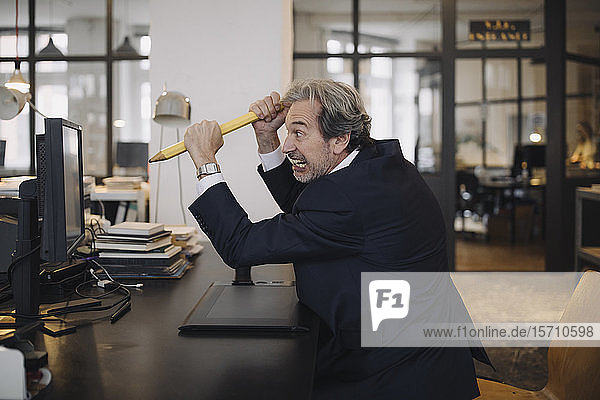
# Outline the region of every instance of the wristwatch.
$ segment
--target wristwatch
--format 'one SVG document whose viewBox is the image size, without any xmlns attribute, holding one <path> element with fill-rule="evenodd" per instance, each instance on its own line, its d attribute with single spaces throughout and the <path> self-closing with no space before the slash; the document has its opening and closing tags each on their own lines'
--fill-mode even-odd
<svg viewBox="0 0 600 400">
<path fill-rule="evenodd" d="M 203 176 L 211 175 L 217 173 L 221 172 L 218 164 L 214 162 L 210 162 L 202 165 L 197 169 L 197 177 L 199 180 Z"/>
</svg>

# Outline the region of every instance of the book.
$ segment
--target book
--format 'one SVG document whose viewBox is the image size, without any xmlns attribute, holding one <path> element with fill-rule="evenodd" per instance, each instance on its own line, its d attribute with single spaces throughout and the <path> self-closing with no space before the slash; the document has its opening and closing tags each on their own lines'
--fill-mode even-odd
<svg viewBox="0 0 600 400">
<path fill-rule="evenodd" d="M 108 234 L 126 235 L 146 236 L 150 236 L 164 230 L 164 224 L 155 223 L 137 222 L 121 222 L 123 223 L 116 224 L 108 228 L 107 231 Z"/>
<path fill-rule="evenodd" d="M 113 250 L 117 251 L 122 250 L 127 250 L 145 252 L 152 250 L 161 248 L 171 244 L 171 237 L 165 237 L 149 242 L 139 242 L 133 243 L 122 240 L 112 241 L 96 241 L 95 246 L 98 250 Z"/>
<path fill-rule="evenodd" d="M 171 235 L 169 231 L 163 231 L 156 234 L 148 236 L 129 235 L 111 234 L 96 234 L 96 240 L 105 242 L 108 241 L 114 241 L 137 242 L 150 242 L 159 238 L 170 237 Z"/>
<path fill-rule="evenodd" d="M 165 230 L 171 231 L 171 233 L 176 240 L 181 241 L 186 240 L 190 238 L 197 232 L 196 228 L 184 225 L 165 225 Z"/>
<path fill-rule="evenodd" d="M 181 278 L 186 271 L 190 268 L 192 264 L 188 261 L 184 259 L 180 259 L 177 263 L 176 269 L 171 273 L 141 272 L 137 272 L 132 270 L 122 271 L 123 272 L 117 271 L 113 273 L 109 272 L 111 276 L 115 279 L 150 279 L 154 278 L 161 279 L 176 279 Z M 102 278 L 107 277 L 102 271 L 97 274 Z"/>
<path fill-rule="evenodd" d="M 158 266 L 136 265 L 102 265 L 110 274 L 115 273 L 115 274 L 126 273 L 134 273 L 157 274 L 155 275 L 162 274 L 167 275 L 176 272 L 181 265 L 184 260 L 180 258 L 168 265 Z"/>
<path fill-rule="evenodd" d="M 157 259 L 167 259 L 180 252 L 181 252 L 181 247 L 177 246 L 169 245 L 162 251 L 139 252 L 133 251 L 103 251 L 99 253 L 99 259 L 110 258 L 131 258 L 148 259 L 152 258 Z"/>
<path fill-rule="evenodd" d="M 141 184 L 144 180 L 141 176 L 130 177 L 120 176 L 114 176 L 102 179 L 102 181 L 107 188 L 111 190 L 136 190 L 140 188 Z"/>
<path fill-rule="evenodd" d="M 162 267 L 173 264 L 177 260 L 182 257 L 182 253 L 179 252 L 168 258 L 137 258 L 115 257 L 102 257 L 99 261 L 100 264 L 104 266 L 109 265 L 115 265 L 126 266 L 130 265 L 135 266 L 135 265 L 154 266 Z"/>
</svg>

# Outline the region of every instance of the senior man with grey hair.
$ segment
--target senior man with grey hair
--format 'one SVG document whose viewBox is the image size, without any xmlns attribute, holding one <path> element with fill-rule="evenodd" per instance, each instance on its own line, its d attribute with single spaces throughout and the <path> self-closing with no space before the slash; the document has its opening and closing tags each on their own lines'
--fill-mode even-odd
<svg viewBox="0 0 600 400">
<path fill-rule="evenodd" d="M 371 120 L 357 91 L 349 85 L 328 80 L 301 80 L 293 82 L 282 100 L 276 91 L 249 106 L 261 119 L 253 124 L 262 165 L 258 167 L 258 172 L 283 212 L 270 219 L 252 223 L 235 199 L 220 173 L 208 172 L 217 170 L 215 154 L 224 143 L 219 127 L 215 121 L 203 121 L 188 128 L 185 135 L 185 146 L 199 171 L 198 198 L 189 208 L 224 261 L 233 268 L 272 263 L 293 263 L 299 300 L 317 314 L 321 321 L 313 398 L 318 399 L 471 399 L 479 396 L 471 353 L 468 348 L 362 348 L 360 342 L 360 272 L 391 271 L 435 272 L 448 270 L 444 222 L 438 203 L 414 166 L 404 158 L 398 140 L 373 140 L 370 136 Z M 282 146 L 276 132 L 285 121 L 287 132 Z"/>
</svg>

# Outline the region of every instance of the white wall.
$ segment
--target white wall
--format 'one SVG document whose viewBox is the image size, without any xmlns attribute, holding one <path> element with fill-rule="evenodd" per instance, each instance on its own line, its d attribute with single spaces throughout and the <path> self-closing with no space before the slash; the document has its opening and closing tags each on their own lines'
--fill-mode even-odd
<svg viewBox="0 0 600 400">
<path fill-rule="evenodd" d="M 152 39 L 150 80 L 152 85 L 152 98 L 157 99 L 166 80 L 168 89 L 179 91 L 191 99 L 193 123 L 205 119 L 216 120 L 222 123 L 246 113 L 251 102 L 268 94 L 273 90 L 284 92 L 292 76 L 292 11 L 291 0 L 258 0 L 251 2 L 244 0 L 213 1 L 181 0 L 162 1 L 150 0 L 150 35 Z M 278 209 L 255 170 L 259 163 L 252 126 L 248 126 L 225 136 L 225 145 L 216 156 L 231 190 L 253 221 L 276 215 Z M 183 223 L 178 194 L 177 159 L 162 162 L 158 203 L 158 221 L 166 223 Z M 186 207 L 196 199 L 196 184 L 195 169 L 188 154 L 180 156 L 182 170 L 183 198 L 189 226 L 196 223 Z M 150 178 L 151 184 L 151 221 L 154 215 L 158 164 L 151 164 Z M 160 126 L 152 122 L 152 136 L 149 148 L 151 156 L 159 150 Z M 164 145 L 177 141 L 175 128 L 164 128 Z"/>
</svg>

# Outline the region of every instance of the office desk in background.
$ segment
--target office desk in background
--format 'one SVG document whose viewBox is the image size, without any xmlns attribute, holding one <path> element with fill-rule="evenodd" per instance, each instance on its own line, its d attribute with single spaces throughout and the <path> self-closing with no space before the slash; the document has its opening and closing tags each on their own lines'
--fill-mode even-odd
<svg viewBox="0 0 600 400">
<path fill-rule="evenodd" d="M 146 214 L 147 204 L 149 197 L 150 187 L 148 183 L 143 182 L 140 189 L 124 190 L 118 190 L 108 189 L 104 186 L 96 186 L 94 191 L 90 193 L 90 201 L 102 201 L 135 202 L 137 207 L 137 222 L 143 222 L 147 221 Z"/>
<path fill-rule="evenodd" d="M 178 327 L 208 287 L 214 281 L 230 281 L 234 271 L 225 266 L 210 244 L 206 244 L 204 252 L 197 258 L 195 265 L 181 280 L 163 280 L 145 281 L 141 291 L 132 290 L 132 310 L 112 326 L 108 320 L 78 328 L 77 333 L 57 338 L 38 335 L 35 342 L 38 349 L 47 351 L 53 381 L 46 391 L 45 399 L 309 399 L 311 394 L 318 332 L 318 318 L 314 318 L 311 332 L 303 335 L 289 336 L 208 336 L 190 337 L 178 336 Z M 294 275 L 290 266 L 266 266 L 253 268 L 253 280 L 292 280 Z"/>
<path fill-rule="evenodd" d="M 541 197 L 541 202 L 540 206 L 543 214 L 545 213 L 545 204 L 543 191 L 545 190 L 545 178 L 528 178 L 525 180 L 516 180 L 515 178 L 507 176 L 508 177 L 496 177 L 497 179 L 482 179 L 479 184 L 483 189 L 494 193 L 494 209 L 498 209 L 503 208 L 504 204 L 509 204 L 510 228 L 510 242 L 516 243 L 517 209 L 517 197 L 514 192 L 519 189 L 525 193 L 520 200 L 527 199 L 531 200 L 530 196 L 533 191 L 542 191 Z M 542 225 L 542 237 L 544 234 L 544 228 Z M 533 222 L 524 225 L 530 226 Z M 529 236 L 530 232 L 525 235 Z M 527 240 L 531 239 L 528 236 Z M 528 228 L 531 230 L 531 226 Z"/>
</svg>

